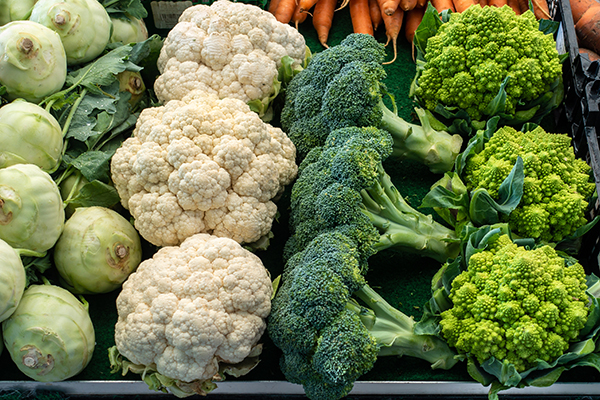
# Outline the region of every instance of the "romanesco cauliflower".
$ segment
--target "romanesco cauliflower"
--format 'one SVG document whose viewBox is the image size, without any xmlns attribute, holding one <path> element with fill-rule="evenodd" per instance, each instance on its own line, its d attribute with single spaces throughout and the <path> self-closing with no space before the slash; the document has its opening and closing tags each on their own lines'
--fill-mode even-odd
<svg viewBox="0 0 600 400">
<path fill-rule="evenodd" d="M 428 39 L 424 56 L 425 64 L 417 79 L 414 94 L 421 106 L 433 111 L 438 105 L 464 109 L 473 120 L 479 120 L 491 115 L 486 109 L 499 92 L 504 80 L 509 77 L 505 88 L 507 97 L 503 114 L 514 115 L 518 104 L 532 101 L 551 91 L 551 87 L 563 72 L 554 37 L 539 30 L 538 22 L 531 10 L 517 16 L 509 6 L 500 7 L 483 7 L 476 5 L 463 12 L 451 14 L 448 22 L 442 24 L 435 35 Z"/>
<path fill-rule="evenodd" d="M 585 271 L 577 261 L 569 265 L 553 248 L 547 245 L 531 249 L 515 244 L 508 235 L 504 234 L 490 242 L 485 250 L 475 253 L 469 259 L 468 268 L 453 280 L 450 297 L 454 305 L 441 313 L 440 328 L 444 338 L 461 353 L 469 354 L 482 363 L 493 357 L 501 361 L 507 361 L 514 365 L 517 371 L 521 372 L 533 367 L 538 360 L 549 362 L 563 354 L 568 348 L 570 342 L 577 338 L 587 320 L 589 310 Z"/>
<path fill-rule="evenodd" d="M 548 133 L 541 126 L 529 132 L 518 131 L 506 125 L 494 132 L 482 151 L 471 156 L 467 160 L 463 177 L 468 190 L 485 188 L 493 198 L 497 197 L 500 184 L 509 174 L 519 156 L 523 159 L 524 173 L 523 195 L 519 204 L 509 215 L 504 217 L 515 234 L 524 237 L 557 242 L 587 223 L 585 213 L 595 189 L 595 184 L 591 178 L 591 167 L 583 160 L 575 157 L 570 138 L 567 134 Z"/>
</svg>

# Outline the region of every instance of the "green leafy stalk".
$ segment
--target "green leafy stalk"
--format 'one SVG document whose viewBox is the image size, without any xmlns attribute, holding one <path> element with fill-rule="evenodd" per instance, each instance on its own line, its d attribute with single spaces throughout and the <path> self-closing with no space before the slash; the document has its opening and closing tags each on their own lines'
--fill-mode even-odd
<svg viewBox="0 0 600 400">
<path fill-rule="evenodd" d="M 434 220 L 431 215 L 424 214 L 411 207 L 400 194 L 381 164 L 379 170 L 381 179 L 371 187 L 360 192 L 363 200 L 361 211 L 367 215 L 374 226 L 378 228 L 381 234 L 381 239 L 375 246 L 376 251 L 380 251 L 391 247 L 408 252 L 420 254 L 442 262 L 457 255 L 459 247 L 454 231 Z"/>
<path fill-rule="evenodd" d="M 394 139 L 394 143 L 392 155 L 402 159 L 407 159 L 421 162 L 428 166 L 433 173 L 443 173 L 452 169 L 457 155 L 460 153 L 463 140 L 459 135 L 450 135 L 446 132 L 433 129 L 424 109 L 416 108 L 415 111 L 420 121 L 420 125 L 408 123 L 387 107 L 382 100 L 380 104 L 383 114 L 380 127 L 387 130 Z"/>
<path fill-rule="evenodd" d="M 416 334 L 414 330 L 415 323 L 414 319 L 394 308 L 380 295 L 368 285 L 365 285 L 354 294 L 366 304 L 367 308 L 361 307 L 356 303 L 350 302 L 347 308 L 357 312 L 360 318 L 371 334 L 376 340 L 380 347 L 379 356 L 410 356 L 422 359 L 430 362 L 433 369 L 449 369 L 457 363 L 456 354 L 442 339 L 433 335 Z"/>
</svg>

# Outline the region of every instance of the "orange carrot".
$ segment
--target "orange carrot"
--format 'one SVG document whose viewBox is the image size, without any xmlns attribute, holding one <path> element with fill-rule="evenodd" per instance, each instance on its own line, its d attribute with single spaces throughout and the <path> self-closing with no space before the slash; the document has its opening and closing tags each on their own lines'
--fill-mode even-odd
<svg viewBox="0 0 600 400">
<path fill-rule="evenodd" d="M 489 1 L 490 0 L 480 0 L 476 3 L 478 4 L 482 7 L 487 6 Z"/>
<path fill-rule="evenodd" d="M 404 11 L 399 6 L 391 16 L 383 14 L 382 17 L 384 24 L 386 28 L 386 34 L 387 38 L 386 47 L 391 40 L 393 45 L 394 56 L 392 60 L 382 64 L 391 64 L 396 60 L 397 56 L 397 39 L 399 35 L 402 25 L 404 15 Z"/>
<path fill-rule="evenodd" d="M 268 11 L 272 14 L 274 15 L 276 11 L 277 6 L 279 2 L 279 0 L 271 0 L 268 7 Z"/>
<path fill-rule="evenodd" d="M 537 19 L 552 19 L 550 15 L 549 8 L 547 1 L 548 0 L 532 0 L 533 12 Z"/>
<path fill-rule="evenodd" d="M 579 46 L 593 51 L 596 53 L 600 53 L 600 5 L 589 8 L 581 17 L 575 25 L 575 30 L 578 38 Z"/>
<path fill-rule="evenodd" d="M 520 3 L 519 5 L 519 0 L 507 0 L 507 4 L 512 8 L 516 15 L 520 15 L 521 14 Z"/>
<path fill-rule="evenodd" d="M 298 0 L 298 6 L 299 12 L 309 11 L 312 7 L 313 8 L 317 1 L 318 0 Z"/>
<path fill-rule="evenodd" d="M 396 9 L 398 7 L 401 0 L 378 0 L 382 14 L 391 15 L 393 14 Z"/>
<path fill-rule="evenodd" d="M 297 30 L 299 28 L 299 24 L 300 24 L 305 21 L 309 13 L 308 10 L 304 10 L 301 8 L 300 1 L 296 7 L 291 19 L 291 22 L 293 22 Z"/>
<path fill-rule="evenodd" d="M 489 6 L 501 7 L 507 4 L 507 0 L 489 0 L 488 3 Z M 545 1 L 547 0 L 542 0 Z"/>
<path fill-rule="evenodd" d="M 361 33 L 373 35 L 374 33 L 372 23 L 370 17 L 369 9 L 368 0 L 349 0 L 349 4 L 350 14 L 351 19 L 354 33 Z"/>
<path fill-rule="evenodd" d="M 427 4 L 429 0 L 417 0 L 417 7 L 426 7 Z"/>
<path fill-rule="evenodd" d="M 369 0 L 369 7 L 370 15 L 373 26 L 374 31 L 376 31 L 381 23 L 382 19 L 381 10 L 377 1 L 378 0 Z"/>
<path fill-rule="evenodd" d="M 278 4 L 274 14 L 277 20 L 282 23 L 286 24 L 290 22 L 296 8 L 296 0 L 279 0 L 279 4 Z"/>
<path fill-rule="evenodd" d="M 417 0 L 400 0 L 399 6 L 403 11 L 407 11 L 413 9 L 417 4 Z"/>
<path fill-rule="evenodd" d="M 461 12 L 465 11 L 468 7 L 474 4 L 474 0 L 453 0 L 454 5 L 456 12 Z"/>
<path fill-rule="evenodd" d="M 445 10 L 449 9 L 453 12 L 455 12 L 456 11 L 452 0 L 430 0 L 435 9 L 440 13 Z"/>
<path fill-rule="evenodd" d="M 522 14 L 523 13 L 529 10 L 529 4 L 528 0 L 518 0 L 519 4 L 520 13 Z"/>
<path fill-rule="evenodd" d="M 596 0 L 570 0 L 570 5 L 574 24 L 576 24 L 584 13 L 593 6 L 599 5 L 600 2 Z"/>
<path fill-rule="evenodd" d="M 328 48 L 327 41 L 332 24 L 335 8 L 337 4 L 337 0 L 318 0 L 313 11 L 313 26 L 316 30 L 319 41 L 326 48 Z"/>
<path fill-rule="evenodd" d="M 421 22 L 426 8 L 424 7 L 416 7 L 409 11 L 405 12 L 404 21 L 405 38 L 408 42 L 412 44 L 415 33 L 417 28 Z"/>
<path fill-rule="evenodd" d="M 591 50 L 583 48 L 579 48 L 579 53 L 583 55 L 587 55 L 587 56 L 591 62 L 600 60 L 600 55 L 595 52 L 594 52 Z"/>
</svg>

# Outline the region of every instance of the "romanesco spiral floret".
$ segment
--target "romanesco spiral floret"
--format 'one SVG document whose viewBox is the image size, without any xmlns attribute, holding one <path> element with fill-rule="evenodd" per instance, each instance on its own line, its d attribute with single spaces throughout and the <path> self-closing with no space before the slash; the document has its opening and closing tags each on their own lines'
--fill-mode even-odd
<svg viewBox="0 0 600 400">
<path fill-rule="evenodd" d="M 535 15 L 530 11 L 517 16 L 509 6 L 501 7 L 483 7 L 477 5 L 459 13 L 453 13 L 447 22 L 442 24 L 435 35 L 429 38 L 425 50 L 425 63 L 423 74 L 433 67 L 444 77 L 452 77 L 460 73 L 469 74 L 473 79 L 470 96 L 464 97 L 464 86 L 457 88 L 453 80 L 435 80 L 418 76 L 414 94 L 418 101 L 432 111 L 439 104 L 443 106 L 456 107 L 466 110 L 472 119 L 478 120 L 486 117 L 486 108 L 499 91 L 501 82 L 508 77 L 505 115 L 515 115 L 517 104 L 537 99 L 543 94 L 551 90 L 551 86 L 562 74 L 560 60 L 553 36 L 540 31 Z"/>
<path fill-rule="evenodd" d="M 468 267 L 452 281 L 450 297 L 452 307 L 442 312 L 440 324 L 442 336 L 462 354 L 470 355 L 482 363 L 492 358 L 513 363 L 518 373 L 533 367 L 538 360 L 550 361 L 557 358 L 567 350 L 569 342 L 577 338 L 587 319 L 589 311 L 585 271 L 579 262 L 574 261 L 567 265 L 564 259 L 548 244 L 533 249 L 517 245 L 505 234 L 500 234 L 489 242 L 487 248 L 475 253 L 469 258 Z M 493 280 L 496 284 L 482 286 L 476 282 L 485 273 L 489 282 Z"/>
<path fill-rule="evenodd" d="M 503 216 L 503 222 L 508 222 L 512 231 L 518 236 L 531 238 L 545 242 L 559 242 L 587 223 L 585 214 L 596 186 L 592 179 L 591 168 L 584 160 L 575 157 L 570 137 L 566 134 L 549 133 L 539 126 L 533 130 L 526 132 L 518 131 L 509 126 L 504 126 L 496 131 L 485 144 L 482 151 L 468 158 L 462 176 L 468 190 L 486 189 L 492 198 L 498 199 L 500 185 L 509 174 L 519 156 L 523 161 L 524 176 L 523 187 L 523 195 L 519 204 L 508 216 Z"/>
</svg>

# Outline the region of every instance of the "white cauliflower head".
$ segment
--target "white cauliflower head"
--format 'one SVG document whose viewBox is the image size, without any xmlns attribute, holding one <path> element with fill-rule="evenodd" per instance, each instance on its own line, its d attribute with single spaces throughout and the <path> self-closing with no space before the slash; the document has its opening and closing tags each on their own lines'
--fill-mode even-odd
<svg viewBox="0 0 600 400">
<path fill-rule="evenodd" d="M 111 175 L 124 207 L 129 210 L 135 221 L 135 227 L 146 240 L 158 246 L 177 245 L 195 233 L 208 233 L 221 237 L 228 237 L 240 243 L 252 243 L 269 233 L 278 208 L 272 200 L 296 177 L 295 146 L 283 131 L 266 123 L 243 102 L 236 99 L 220 99 L 215 95 L 195 90 L 182 100 L 173 100 L 160 107 L 145 108 L 141 113 L 132 136 L 126 140 L 113 156 L 111 163 Z"/>
<path fill-rule="evenodd" d="M 153 367 L 159 373 L 169 378 L 186 382 L 212 380 L 219 371 L 219 363 L 236 364 L 251 356 L 255 356 L 257 344 L 264 332 L 271 306 L 272 284 L 268 272 L 258 257 L 231 239 L 217 237 L 207 234 L 197 234 L 185 240 L 180 246 L 161 248 L 153 257 L 142 262 L 134 273 L 127 278 L 117 299 L 118 320 L 115 327 L 115 343 L 119 353 L 133 363 Z"/>
<path fill-rule="evenodd" d="M 274 81 L 277 77 L 282 58 L 289 55 L 294 61 L 294 65 L 299 65 L 305 60 L 306 46 L 304 38 L 298 31 L 288 24 L 280 23 L 271 13 L 256 6 L 227 0 L 218 0 L 209 6 L 201 4 L 189 7 L 181 15 L 177 24 L 169 32 L 161 50 L 157 65 L 161 75 L 155 80 L 154 89 L 159 100 L 164 103 L 174 99 L 181 99 L 190 91 L 198 89 L 216 94 L 221 98 L 235 98 L 246 102 L 266 99 L 275 93 Z"/>
</svg>

